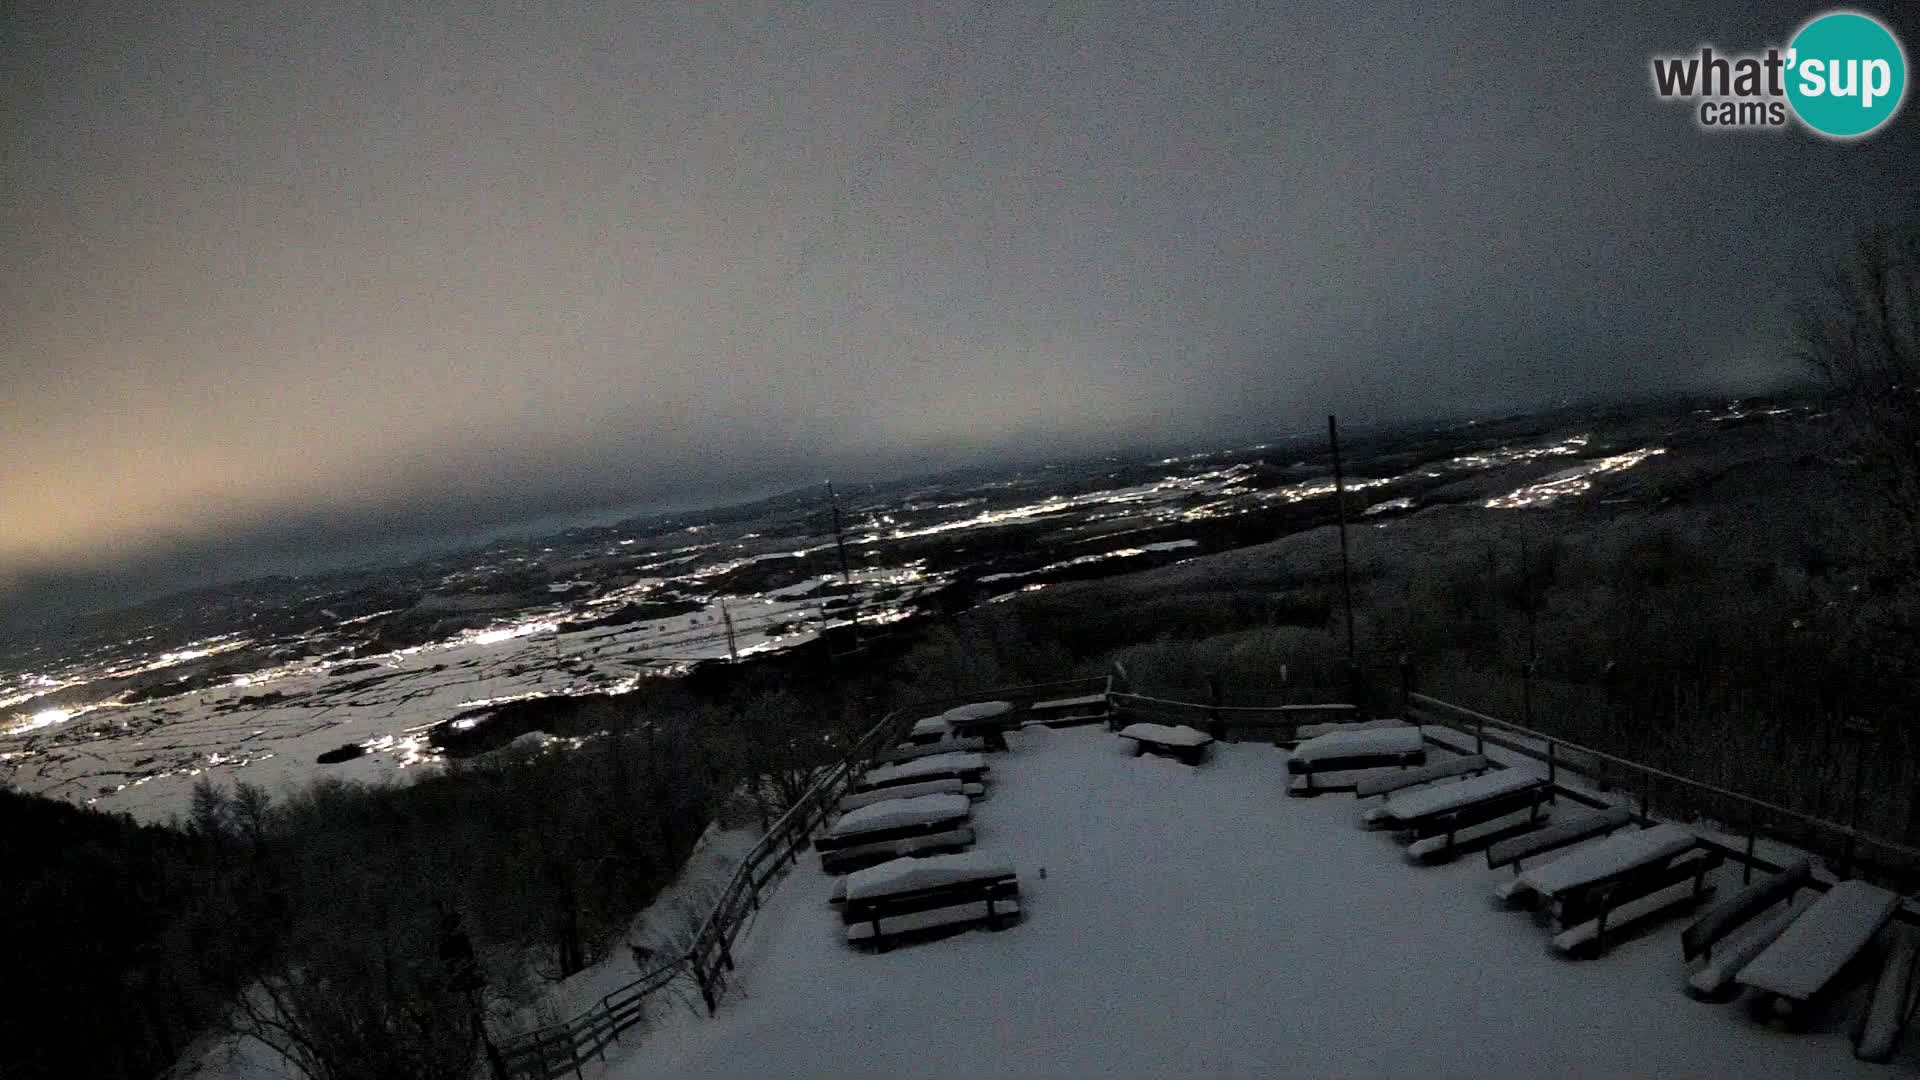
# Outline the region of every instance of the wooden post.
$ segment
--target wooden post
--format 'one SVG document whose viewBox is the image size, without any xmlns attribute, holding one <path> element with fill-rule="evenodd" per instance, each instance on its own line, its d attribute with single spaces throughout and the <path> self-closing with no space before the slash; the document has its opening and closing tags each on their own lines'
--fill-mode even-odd
<svg viewBox="0 0 1920 1080">
<path fill-rule="evenodd" d="M 1328 418 L 1328 429 L 1335 483 L 1341 563 L 1341 576 L 1345 615 L 1346 643 L 1346 660 L 1350 701 L 1364 713 L 1356 649 L 1343 469 L 1340 451 L 1336 417 L 1330 414 Z"/>
<path fill-rule="evenodd" d="M 1753 863 L 1755 856 L 1757 829 L 1757 813 L 1750 811 L 1745 849 L 1745 860 L 1743 864 L 1743 885 L 1750 884 L 1752 879 Z"/>
<path fill-rule="evenodd" d="M 1401 718 L 1405 718 L 1409 710 L 1410 698 L 1412 691 L 1412 672 L 1410 658 L 1407 654 L 1402 654 L 1399 659 L 1400 683 L 1400 697 L 1399 710 Z"/>
<path fill-rule="evenodd" d="M 1219 680 L 1217 675 L 1209 675 L 1207 681 L 1209 704 L 1207 712 L 1208 733 L 1217 740 L 1224 740 L 1225 733 L 1220 711 L 1221 695 Z"/>
</svg>

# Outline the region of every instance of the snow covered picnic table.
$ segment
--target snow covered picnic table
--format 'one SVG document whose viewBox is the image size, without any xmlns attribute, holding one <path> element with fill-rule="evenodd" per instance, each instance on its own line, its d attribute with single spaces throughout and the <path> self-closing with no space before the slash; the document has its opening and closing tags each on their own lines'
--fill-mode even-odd
<svg viewBox="0 0 1920 1080">
<path fill-rule="evenodd" d="M 1304 786 L 1293 790 L 1292 794 L 1309 795 L 1339 789 L 1316 783 L 1317 773 L 1344 772 L 1417 765 L 1426 761 L 1425 745 L 1420 728 L 1396 722 L 1392 725 L 1350 730 L 1331 731 L 1299 742 L 1290 753 L 1287 764 L 1289 774 L 1304 777 Z"/>
<path fill-rule="evenodd" d="M 1406 720 L 1392 718 L 1383 718 L 1374 720 L 1325 722 L 1299 725 L 1294 731 L 1296 742 L 1302 742 L 1335 733 L 1352 733 L 1413 727 Z"/>
<path fill-rule="evenodd" d="M 922 852 L 959 850 L 974 842 L 974 832 L 966 823 L 971 814 L 972 802 L 965 794 L 941 793 L 872 803 L 844 813 L 825 834 L 815 839 L 814 847 L 821 855 L 822 869 L 832 874 L 857 869 L 891 858 Z"/>
<path fill-rule="evenodd" d="M 987 748 L 998 750 L 1006 748 L 1005 732 L 1017 726 L 1013 705 L 1005 701 L 988 701 L 959 706 L 949 710 L 942 715 L 953 738 L 977 737 L 984 740 Z"/>
<path fill-rule="evenodd" d="M 827 832 L 830 837 L 841 837 L 910 825 L 968 816 L 971 812 L 971 800 L 962 794 L 938 793 L 909 798 L 886 800 L 857 808 L 842 815 Z"/>
<path fill-rule="evenodd" d="M 916 783 L 907 783 L 847 794 L 840 799 L 838 809 L 843 813 L 876 803 L 896 799 L 904 799 L 933 794 L 963 794 L 971 797 L 982 793 L 981 785 L 962 781 L 956 777 L 945 777 Z"/>
<path fill-rule="evenodd" d="M 1149 751 L 1175 757 L 1189 765 L 1198 765 L 1206 750 L 1214 741 L 1212 736 L 1186 725 L 1170 726 L 1152 723 L 1135 723 L 1121 730 L 1118 736 L 1133 742 L 1135 756 Z"/>
<path fill-rule="evenodd" d="M 1425 746 L 1420 728 L 1399 723 L 1393 726 L 1354 731 L 1335 731 L 1304 740 L 1291 751 L 1289 763 L 1319 763 L 1374 756 L 1402 756 L 1423 753 Z"/>
<path fill-rule="evenodd" d="M 1366 823 L 1409 826 L 1445 813 L 1544 784 L 1546 780 L 1519 769 L 1498 769 L 1473 778 L 1414 791 L 1399 792 L 1390 796 L 1384 805 L 1367 811 L 1362 818 Z"/>
<path fill-rule="evenodd" d="M 1610 879 L 1651 864 L 1664 862 L 1699 845 L 1698 837 L 1678 825 L 1664 824 L 1649 829 L 1625 831 L 1519 874 L 1512 894 L 1516 899 L 1521 892 L 1530 892 L 1549 900 L 1564 893 Z"/>
<path fill-rule="evenodd" d="M 1673 908 L 1698 902 L 1713 890 L 1706 877 L 1722 863 L 1721 853 L 1704 846 L 1692 832 L 1678 825 L 1664 824 L 1647 829 L 1627 829 L 1524 872 L 1495 890 L 1496 900 L 1541 904 L 1563 929 L 1552 939 L 1555 947 L 1567 953 L 1590 955 L 1604 951 L 1610 934 L 1616 938 L 1625 927 L 1660 916 Z M 1691 890 L 1678 892 L 1677 887 L 1690 882 Z"/>
<path fill-rule="evenodd" d="M 983 923 L 991 930 L 1000 930 L 1020 918 L 1018 881 L 1009 861 L 991 853 L 969 852 L 960 854 L 898 859 L 857 872 L 847 877 L 841 912 L 847 941 L 887 948 L 892 939 L 904 934 Z"/>
<path fill-rule="evenodd" d="M 1893 892 L 1855 879 L 1837 883 L 1793 920 L 1776 940 L 1738 972 L 1736 981 L 1799 1004 L 1820 992 L 1892 919 L 1901 901 Z"/>
</svg>

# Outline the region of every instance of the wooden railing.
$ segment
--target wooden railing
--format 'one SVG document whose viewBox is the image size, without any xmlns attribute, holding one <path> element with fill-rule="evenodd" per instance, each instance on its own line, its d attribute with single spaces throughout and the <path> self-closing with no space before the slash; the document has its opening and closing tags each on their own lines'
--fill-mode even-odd
<svg viewBox="0 0 1920 1080">
<path fill-rule="evenodd" d="M 1104 676 L 1003 688 L 916 703 L 893 710 L 861 735 L 756 842 L 726 883 L 688 951 L 609 994 L 580 1016 L 513 1037 L 501 1046 L 499 1056 L 507 1076 L 550 1080 L 571 1075 L 582 1080 L 584 1061 L 605 1058 L 606 1047 L 646 1017 L 646 1000 L 683 976 L 691 977 L 710 1015 L 717 1010 L 733 967 L 732 946 L 749 918 L 759 910 L 765 895 L 805 851 L 849 784 L 883 752 L 899 741 L 916 718 L 960 704 L 984 700 L 1007 700 L 1023 711 L 1037 700 L 1112 691 L 1112 678 Z"/>
<path fill-rule="evenodd" d="M 1109 693 L 1112 715 L 1108 724 L 1116 729 L 1133 720 L 1186 724 L 1208 732 L 1221 741 L 1236 742 L 1251 738 L 1265 741 L 1290 742 L 1294 740 L 1297 728 L 1304 724 L 1357 719 L 1358 707 L 1350 703 L 1277 705 L 1273 706 L 1232 706 L 1184 702 L 1132 693 Z"/>
<path fill-rule="evenodd" d="M 1920 883 L 1920 849 L 1754 797 L 1671 773 L 1420 693 L 1407 693 L 1404 711 L 1409 722 L 1448 728 L 1473 741 L 1475 754 L 1490 746 L 1548 765 L 1549 777 L 1558 787 L 1562 770 L 1583 777 L 1599 791 L 1618 789 L 1636 803 L 1640 817 L 1649 818 L 1657 811 L 1670 818 L 1721 824 L 1720 831 L 1738 842 L 1725 852 L 1741 863 L 1748 878 L 1755 868 L 1770 872 L 1780 868 L 1758 851 L 1759 840 L 1769 838 L 1825 858 L 1838 875 L 1867 877 L 1905 893 Z"/>
</svg>

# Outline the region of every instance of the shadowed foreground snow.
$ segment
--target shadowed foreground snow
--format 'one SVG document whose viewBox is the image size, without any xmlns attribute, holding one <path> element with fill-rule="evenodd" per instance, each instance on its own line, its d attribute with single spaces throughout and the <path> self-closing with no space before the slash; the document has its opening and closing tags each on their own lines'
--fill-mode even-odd
<svg viewBox="0 0 1920 1080">
<path fill-rule="evenodd" d="M 602 1074 L 622 1080 L 659 1075 L 1150 1075 L 1248 1073 L 1312 1076 L 1890 1076 L 1890 1069 L 1854 1061 L 1844 1034 L 1857 994 L 1801 1036 L 1760 1027 L 1740 1005 L 1709 1005 L 1685 998 L 1676 919 L 1591 961 L 1561 960 L 1526 914 L 1496 910 L 1488 895 L 1509 872 L 1489 872 L 1477 854 L 1438 869 L 1410 866 L 1387 835 L 1360 832 L 1351 795 L 1286 798 L 1283 752 L 1259 745 L 1221 745 L 1198 771 L 1163 759 L 1127 757 L 1123 742 L 1098 728 L 1017 733 L 1011 754 L 994 756 L 989 796 L 975 811 L 980 849 L 1007 855 L 1019 871 L 1026 921 L 999 934 L 975 930 L 878 954 L 851 951 L 827 899 L 831 881 L 805 860 L 741 940 L 734 991 L 715 1018 L 663 1024 Z"/>
</svg>

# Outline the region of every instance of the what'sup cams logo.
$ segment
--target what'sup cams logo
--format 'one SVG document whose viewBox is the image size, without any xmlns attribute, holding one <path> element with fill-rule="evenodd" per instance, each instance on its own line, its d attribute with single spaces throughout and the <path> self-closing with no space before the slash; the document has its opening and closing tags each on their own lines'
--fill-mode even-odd
<svg viewBox="0 0 1920 1080">
<path fill-rule="evenodd" d="M 1889 28 L 1874 17 L 1851 11 L 1834 11 L 1814 17 L 1797 31 L 1786 48 L 1770 47 L 1759 53 L 1725 54 L 1707 45 L 1688 55 L 1652 58 L 1653 87 L 1658 97 L 1693 102 L 1697 125 L 1711 130 L 1785 127 L 1794 117 L 1816 134 L 1846 140 L 1871 134 L 1886 125 L 1899 110 L 1906 92 L 1907 66 L 1904 50 Z"/>
</svg>

